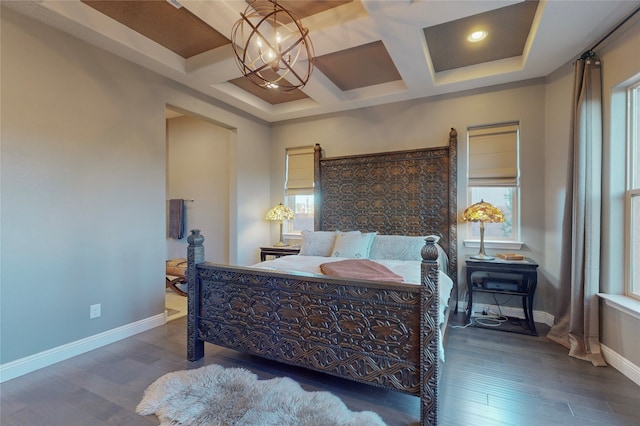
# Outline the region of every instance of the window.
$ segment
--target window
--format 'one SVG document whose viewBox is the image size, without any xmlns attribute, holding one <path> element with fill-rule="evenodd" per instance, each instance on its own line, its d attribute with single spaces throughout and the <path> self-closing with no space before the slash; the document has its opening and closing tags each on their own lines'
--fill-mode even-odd
<svg viewBox="0 0 640 426">
<path fill-rule="evenodd" d="M 627 239 L 626 244 L 626 280 L 627 285 L 626 292 L 628 296 L 640 299 L 640 169 L 640 124 L 640 81 L 628 89 L 628 125 L 627 148 L 627 167 L 626 204 L 625 224 L 626 228 L 625 234 Z"/>
<path fill-rule="evenodd" d="M 287 222 L 287 233 L 293 234 L 297 234 L 304 230 L 314 230 L 314 146 L 309 147 L 289 148 L 286 151 L 285 201 L 285 204 L 295 212 L 295 219 Z"/>
<path fill-rule="evenodd" d="M 505 215 L 505 223 L 485 223 L 485 239 L 491 241 L 517 241 L 519 237 L 519 158 L 518 151 L 519 129 L 517 124 L 511 123 L 499 125 L 477 127 L 468 129 L 468 205 L 484 200 L 501 209 Z M 469 223 L 469 239 L 480 239 L 480 228 L 479 223 Z"/>
<path fill-rule="evenodd" d="M 626 280 L 629 284 L 627 291 L 627 295 L 640 299 L 640 189 L 630 190 L 627 202 L 628 226 L 630 230 L 628 234 L 629 238 L 628 246 L 627 265 L 628 274 L 629 278 Z"/>
</svg>

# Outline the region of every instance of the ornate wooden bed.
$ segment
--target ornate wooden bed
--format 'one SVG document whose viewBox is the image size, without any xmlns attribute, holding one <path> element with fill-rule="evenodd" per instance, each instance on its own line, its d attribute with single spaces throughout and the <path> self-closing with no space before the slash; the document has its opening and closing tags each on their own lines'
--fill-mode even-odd
<svg viewBox="0 0 640 426">
<path fill-rule="evenodd" d="M 436 425 L 438 412 L 439 346 L 441 337 L 439 313 L 438 254 L 434 238 L 427 238 L 422 250 L 421 285 L 361 280 L 273 271 L 204 262 L 203 237 L 194 229 L 188 239 L 188 359 L 193 362 L 203 357 L 206 342 L 384 388 L 419 396 L 421 403 L 421 425 Z M 321 158 L 321 149 L 316 145 L 315 181 L 316 195 L 315 228 L 323 231 L 346 230 L 376 231 L 380 234 L 423 236 L 436 235 L 440 237 L 439 243 L 449 257 L 449 275 L 455 283 L 449 311 L 457 309 L 456 199 L 457 159 L 457 133 L 451 128 L 448 145 L 435 148 L 333 158 Z"/>
</svg>

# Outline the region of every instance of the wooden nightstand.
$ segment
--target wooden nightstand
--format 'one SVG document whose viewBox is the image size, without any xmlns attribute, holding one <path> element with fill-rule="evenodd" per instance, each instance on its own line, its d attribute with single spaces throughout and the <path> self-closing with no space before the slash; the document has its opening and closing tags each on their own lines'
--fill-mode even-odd
<svg viewBox="0 0 640 426">
<path fill-rule="evenodd" d="M 498 330 L 518 332 L 537 336 L 533 315 L 533 301 L 537 283 L 537 270 L 538 264 L 528 258 L 521 260 L 504 260 L 497 258 L 493 260 L 477 260 L 467 256 L 465 260 L 466 264 L 466 279 L 468 299 L 466 311 L 467 321 L 470 320 L 473 309 L 473 293 L 501 294 L 521 297 L 525 320 L 524 328 L 515 326 L 511 327 L 490 327 Z M 473 324 L 477 326 L 482 326 L 482 324 Z M 477 278 L 472 276 L 477 273 Z"/>
<path fill-rule="evenodd" d="M 267 256 L 272 256 L 275 258 L 277 258 L 288 255 L 295 255 L 299 254 L 300 250 L 300 246 L 269 246 L 267 247 L 260 247 L 261 253 L 260 255 L 261 261 L 265 261 Z"/>
</svg>

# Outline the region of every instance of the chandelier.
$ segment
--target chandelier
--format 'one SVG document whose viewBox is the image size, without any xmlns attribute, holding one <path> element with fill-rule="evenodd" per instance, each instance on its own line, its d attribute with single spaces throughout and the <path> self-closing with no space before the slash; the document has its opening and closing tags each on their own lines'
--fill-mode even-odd
<svg viewBox="0 0 640 426">
<path fill-rule="evenodd" d="M 231 39 L 236 61 L 244 76 L 260 87 L 286 92 L 302 88 L 308 81 L 313 68 L 313 47 L 308 36 L 309 30 L 303 27 L 299 19 L 291 12 L 278 4 L 276 0 L 255 0 L 249 4 L 239 20 L 233 25 Z"/>
</svg>

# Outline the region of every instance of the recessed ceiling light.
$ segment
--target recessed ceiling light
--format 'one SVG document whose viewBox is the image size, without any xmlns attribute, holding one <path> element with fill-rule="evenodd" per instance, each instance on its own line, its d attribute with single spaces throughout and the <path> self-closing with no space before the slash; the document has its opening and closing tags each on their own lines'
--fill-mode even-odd
<svg viewBox="0 0 640 426">
<path fill-rule="evenodd" d="M 477 42 L 481 41 L 485 39 L 487 35 L 487 31 L 481 30 L 477 31 L 475 31 L 470 34 L 466 39 L 470 42 Z"/>
</svg>

